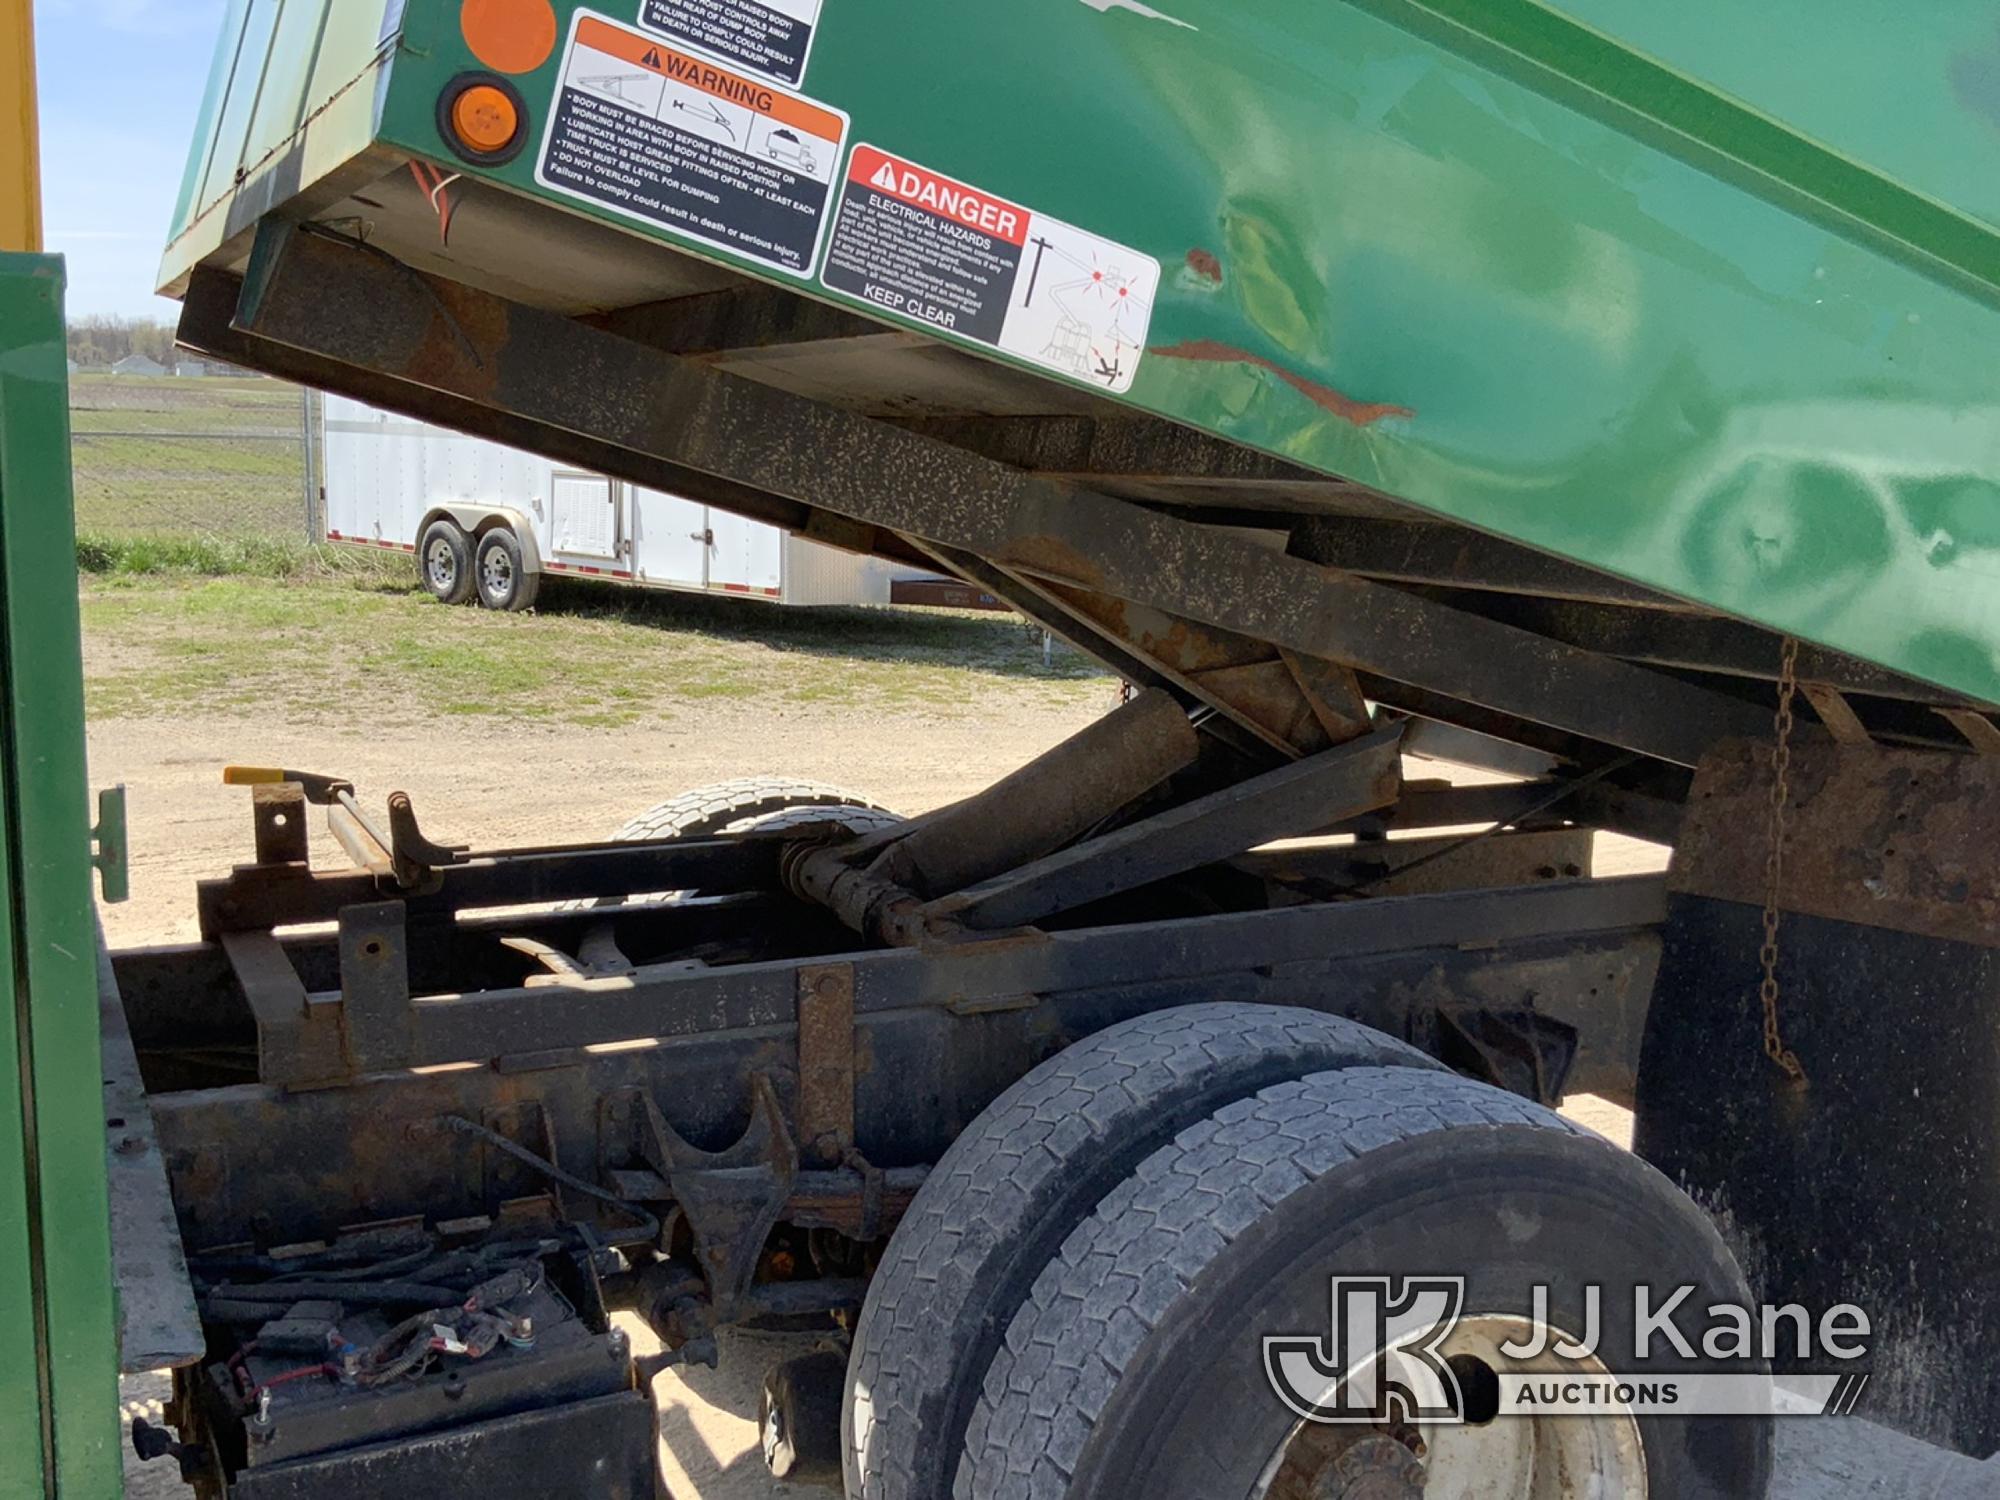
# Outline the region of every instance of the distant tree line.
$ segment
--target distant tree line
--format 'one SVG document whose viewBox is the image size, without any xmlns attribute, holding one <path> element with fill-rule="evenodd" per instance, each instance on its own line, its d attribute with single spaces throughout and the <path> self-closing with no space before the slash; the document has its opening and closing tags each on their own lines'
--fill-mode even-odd
<svg viewBox="0 0 2000 1500">
<path fill-rule="evenodd" d="M 142 354 L 169 368 L 174 360 L 174 329 L 168 324 L 149 319 L 109 316 L 91 316 L 72 321 L 67 328 L 68 355 L 84 368 L 106 368 L 129 355 Z"/>
<path fill-rule="evenodd" d="M 180 362 L 194 357 L 175 351 L 173 325 L 149 319 L 98 315 L 71 321 L 67 329 L 67 354 L 84 370 L 103 370 L 132 355 L 143 355 L 170 371 Z M 224 362 L 204 357 L 199 361 L 207 373 L 250 374 Z"/>
</svg>

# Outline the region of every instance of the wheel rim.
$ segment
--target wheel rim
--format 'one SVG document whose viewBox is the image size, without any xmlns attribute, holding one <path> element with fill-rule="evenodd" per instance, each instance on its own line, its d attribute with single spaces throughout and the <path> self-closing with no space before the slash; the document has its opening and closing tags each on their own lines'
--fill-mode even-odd
<svg viewBox="0 0 2000 1500">
<path fill-rule="evenodd" d="M 767 1466 L 775 1473 L 785 1439 L 783 1415 L 775 1403 L 771 1403 L 765 1412 L 760 1435 L 761 1451 Z"/>
<path fill-rule="evenodd" d="M 448 539 L 442 536 L 433 537 L 426 551 L 425 562 L 428 580 L 433 588 L 440 592 L 448 592 L 456 584 L 458 572 L 455 555 Z"/>
<path fill-rule="evenodd" d="M 1555 1346 L 1575 1340 L 1553 1329 L 1542 1354 L 1523 1360 L 1506 1355 L 1502 1344 L 1533 1345 L 1540 1335 L 1535 1324 L 1511 1314 L 1463 1317 L 1438 1349 L 1467 1386 L 1467 1422 L 1384 1427 L 1300 1423 L 1274 1454 L 1250 1500 L 1574 1500 L 1613 1496 L 1644 1500 L 1648 1493 L 1642 1436 L 1635 1416 L 1625 1407 L 1595 1415 L 1507 1416 L 1478 1421 L 1477 1398 L 1469 1388 L 1482 1372 L 1604 1378 L 1611 1372 L 1594 1354 L 1572 1358 L 1557 1354 Z"/>
<path fill-rule="evenodd" d="M 512 593 L 514 570 L 511 559 L 503 547 L 487 548 L 481 559 L 482 586 L 490 597 L 503 597 Z"/>
</svg>

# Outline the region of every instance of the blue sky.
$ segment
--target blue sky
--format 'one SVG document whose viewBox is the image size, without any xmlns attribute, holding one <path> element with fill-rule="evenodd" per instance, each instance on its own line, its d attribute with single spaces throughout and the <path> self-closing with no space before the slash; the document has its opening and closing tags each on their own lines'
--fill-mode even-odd
<svg viewBox="0 0 2000 1500">
<path fill-rule="evenodd" d="M 35 0 L 46 245 L 67 258 L 70 315 L 115 314 L 173 320 L 176 305 L 153 296 L 153 284 L 222 17 L 223 0 Z"/>
</svg>

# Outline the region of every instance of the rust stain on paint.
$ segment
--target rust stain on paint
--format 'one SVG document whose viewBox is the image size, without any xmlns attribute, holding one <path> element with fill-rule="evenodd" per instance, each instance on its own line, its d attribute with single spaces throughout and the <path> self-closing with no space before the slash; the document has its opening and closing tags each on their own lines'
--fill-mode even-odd
<svg viewBox="0 0 2000 1500">
<path fill-rule="evenodd" d="M 1414 417 L 1412 408 L 1391 404 L 1362 402 L 1252 352 L 1211 340 L 1192 340 L 1150 350 L 1151 357 L 1217 363 L 1246 363 L 1273 374 L 1332 415 L 1363 428 L 1390 416 Z"/>
<path fill-rule="evenodd" d="M 1186 264 L 1194 274 L 1219 286 L 1224 282 L 1224 274 L 1220 259 L 1212 252 L 1197 246 L 1187 253 Z"/>
</svg>

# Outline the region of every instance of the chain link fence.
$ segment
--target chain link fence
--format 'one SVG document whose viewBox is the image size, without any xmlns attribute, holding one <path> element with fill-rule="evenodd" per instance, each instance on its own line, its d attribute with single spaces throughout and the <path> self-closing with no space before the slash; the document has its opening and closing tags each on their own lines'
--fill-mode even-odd
<svg viewBox="0 0 2000 1500">
<path fill-rule="evenodd" d="M 110 537 L 161 536 L 308 541 L 316 538 L 314 516 L 318 491 L 319 408 L 315 392 L 251 375 L 182 376 L 77 372 L 70 377 L 74 488 L 78 533 Z"/>
</svg>

